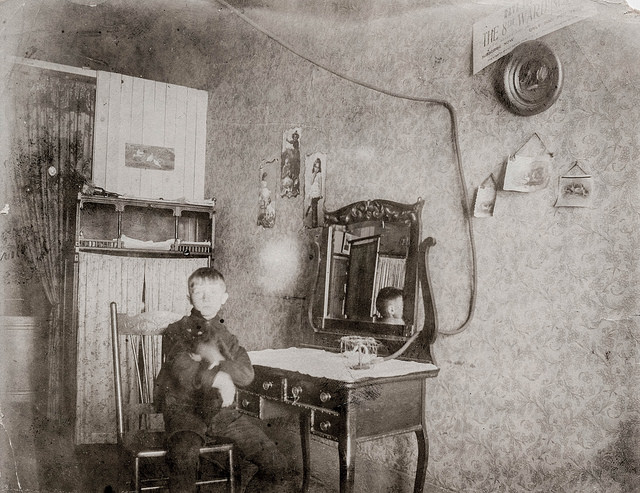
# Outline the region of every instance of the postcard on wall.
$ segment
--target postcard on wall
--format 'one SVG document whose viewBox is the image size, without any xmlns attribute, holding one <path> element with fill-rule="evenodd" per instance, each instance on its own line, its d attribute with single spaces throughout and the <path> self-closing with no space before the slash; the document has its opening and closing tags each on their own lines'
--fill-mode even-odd
<svg viewBox="0 0 640 493">
<path fill-rule="evenodd" d="M 304 215 L 303 222 L 305 227 L 310 228 L 315 228 L 323 225 L 324 220 L 323 215 L 325 191 L 325 182 L 327 159 L 325 153 L 317 152 L 305 156 L 305 174 Z"/>
<path fill-rule="evenodd" d="M 593 207 L 594 186 L 593 177 L 585 173 L 576 162 L 565 175 L 559 178 L 559 183 L 558 196 L 555 207 Z"/>
<path fill-rule="evenodd" d="M 282 197 L 292 198 L 297 197 L 300 193 L 300 179 L 301 157 L 300 151 L 301 135 L 301 128 L 293 128 L 283 132 L 282 151 L 281 158 L 280 193 Z"/>
<path fill-rule="evenodd" d="M 156 146 L 148 146 L 139 144 L 125 143 L 125 166 L 129 167 L 145 169 L 164 170 L 169 171 L 175 169 L 175 152 L 173 148 Z"/>
<path fill-rule="evenodd" d="M 276 212 L 274 200 L 274 194 L 277 189 L 278 165 L 278 160 L 275 159 L 270 161 L 262 163 L 259 168 L 259 179 L 258 206 L 257 225 L 266 228 L 273 228 L 276 221 Z"/>
<path fill-rule="evenodd" d="M 514 155 L 509 157 L 506 168 L 503 189 L 507 191 L 532 192 L 544 189 L 548 184 L 550 176 L 550 162 L 549 158 L 543 155 L 534 157 L 532 156 Z"/>
<path fill-rule="evenodd" d="M 492 217 L 494 211 L 497 193 L 495 180 L 492 173 L 488 178 L 487 177 L 478 188 L 474 206 L 474 217 Z"/>
</svg>

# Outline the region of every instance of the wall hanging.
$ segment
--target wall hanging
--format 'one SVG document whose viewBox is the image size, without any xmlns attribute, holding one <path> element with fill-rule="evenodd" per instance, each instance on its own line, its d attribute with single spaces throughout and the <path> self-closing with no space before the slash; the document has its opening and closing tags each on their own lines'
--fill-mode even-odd
<svg viewBox="0 0 640 493">
<path fill-rule="evenodd" d="M 171 170 L 175 169 L 175 152 L 174 148 L 157 146 L 146 146 L 139 144 L 125 143 L 125 167 L 159 170 Z"/>
<path fill-rule="evenodd" d="M 576 161 L 570 169 L 564 175 L 559 178 L 558 191 L 558 196 L 555 207 L 592 207 L 593 203 L 594 187 L 593 177 L 585 172 Z"/>
<path fill-rule="evenodd" d="M 474 207 L 474 217 L 492 217 L 494 210 L 497 192 L 496 187 L 496 183 L 492 173 L 489 177 L 487 177 L 479 187 L 476 193 L 476 197 Z"/>
<path fill-rule="evenodd" d="M 533 192 L 544 188 L 548 185 L 550 174 L 550 165 L 552 153 L 548 151 L 542 140 L 536 132 L 508 159 L 506 166 L 503 188 L 506 191 Z"/>
<path fill-rule="evenodd" d="M 534 115 L 548 109 L 557 99 L 562 89 L 563 81 L 563 72 L 561 62 L 549 47 L 540 41 L 529 41 L 519 45 L 501 60 L 497 67 L 495 81 L 495 86 L 498 96 L 510 111 L 516 114 L 524 116 Z"/>
<path fill-rule="evenodd" d="M 277 172 L 278 158 L 264 162 L 259 166 L 259 191 L 257 225 L 266 228 L 273 228 L 276 220 L 276 213 L 275 204 L 273 200 L 273 191 L 275 191 L 277 186 Z"/>
<path fill-rule="evenodd" d="M 301 128 L 293 128 L 284 132 L 283 136 L 281 160 L 281 196 L 289 198 L 296 197 L 300 194 L 300 168 L 301 160 L 300 156 Z"/>
<path fill-rule="evenodd" d="M 315 228 L 321 225 L 322 221 L 319 217 L 322 213 L 324 208 L 325 184 L 325 178 L 327 162 L 326 153 L 317 152 L 305 156 L 305 184 L 304 215 L 303 222 L 305 227 L 310 228 Z"/>
</svg>

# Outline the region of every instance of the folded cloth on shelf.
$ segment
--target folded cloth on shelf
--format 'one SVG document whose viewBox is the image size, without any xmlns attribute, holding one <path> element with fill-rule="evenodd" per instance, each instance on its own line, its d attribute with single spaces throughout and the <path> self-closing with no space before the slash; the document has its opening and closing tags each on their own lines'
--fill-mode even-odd
<svg viewBox="0 0 640 493">
<path fill-rule="evenodd" d="M 170 250 L 171 246 L 175 241 L 173 238 L 158 242 L 152 241 L 145 241 L 129 237 L 123 234 L 120 238 L 123 248 L 140 249 Z"/>
</svg>

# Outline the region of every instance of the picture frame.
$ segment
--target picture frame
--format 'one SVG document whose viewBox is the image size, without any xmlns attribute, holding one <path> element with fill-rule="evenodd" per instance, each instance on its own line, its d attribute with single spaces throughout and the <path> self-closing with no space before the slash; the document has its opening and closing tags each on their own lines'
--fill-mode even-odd
<svg viewBox="0 0 640 493">
<path fill-rule="evenodd" d="M 345 233 L 343 237 L 343 241 L 341 251 L 342 254 L 349 255 L 351 250 L 351 241 L 353 240 L 353 236 L 349 233 Z"/>
</svg>

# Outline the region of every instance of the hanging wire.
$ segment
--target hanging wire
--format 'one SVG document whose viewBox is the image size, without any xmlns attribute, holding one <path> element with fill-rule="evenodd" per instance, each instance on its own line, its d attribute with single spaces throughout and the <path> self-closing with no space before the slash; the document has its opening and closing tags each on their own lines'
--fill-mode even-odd
<svg viewBox="0 0 640 493">
<path fill-rule="evenodd" d="M 457 169 L 462 191 L 462 199 L 461 204 L 463 215 L 466 221 L 468 231 L 471 262 L 470 297 L 469 308 L 466 319 L 458 328 L 447 331 L 438 329 L 438 333 L 444 335 L 452 335 L 457 334 L 465 330 L 471 321 L 475 310 L 477 278 L 476 251 L 469 205 L 469 200 L 466 186 L 459 145 L 457 117 L 454 107 L 446 100 L 408 95 L 399 93 L 382 88 L 343 74 L 302 54 L 290 44 L 284 41 L 255 22 L 224 0 L 214 0 L 228 9 L 241 19 L 272 40 L 302 59 L 342 79 L 376 92 L 396 98 L 412 101 L 438 105 L 445 107 L 450 114 L 451 122 L 452 143 L 457 165 Z"/>
</svg>

